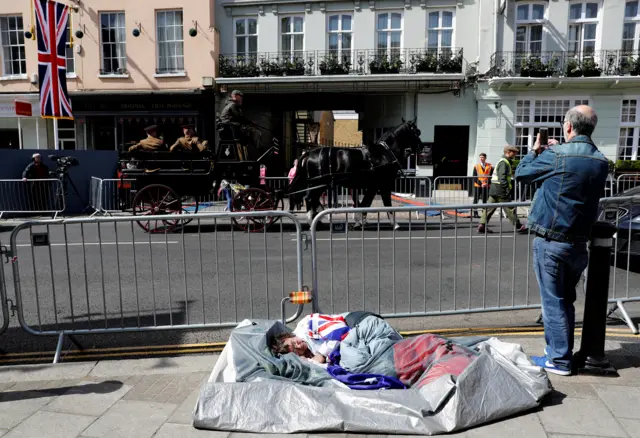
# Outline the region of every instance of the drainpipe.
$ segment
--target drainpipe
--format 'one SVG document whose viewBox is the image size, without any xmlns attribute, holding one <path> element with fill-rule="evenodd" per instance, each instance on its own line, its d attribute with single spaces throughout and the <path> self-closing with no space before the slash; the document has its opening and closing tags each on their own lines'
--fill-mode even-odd
<svg viewBox="0 0 640 438">
<path fill-rule="evenodd" d="M 500 0 L 494 0 L 494 11 L 493 16 L 494 14 L 493 31 L 493 54 L 495 54 L 497 50 L 498 28 L 498 18 L 499 4 Z"/>
<path fill-rule="evenodd" d="M 482 13 L 482 0 L 481 0 L 479 1 L 478 2 L 479 6 L 479 10 L 478 31 L 478 36 L 477 40 L 478 42 L 477 47 L 477 51 L 476 62 L 478 66 L 478 70 L 479 72 L 480 58 L 480 54 L 482 45 L 481 44 L 481 35 Z"/>
</svg>

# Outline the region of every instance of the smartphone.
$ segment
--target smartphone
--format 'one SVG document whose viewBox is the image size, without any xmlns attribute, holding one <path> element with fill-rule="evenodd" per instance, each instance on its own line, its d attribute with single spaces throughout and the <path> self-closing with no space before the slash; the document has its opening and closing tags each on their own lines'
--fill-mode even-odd
<svg viewBox="0 0 640 438">
<path fill-rule="evenodd" d="M 548 129 L 546 128 L 540 128 L 539 134 L 540 136 L 540 145 L 541 147 L 545 147 L 548 146 Z"/>
</svg>

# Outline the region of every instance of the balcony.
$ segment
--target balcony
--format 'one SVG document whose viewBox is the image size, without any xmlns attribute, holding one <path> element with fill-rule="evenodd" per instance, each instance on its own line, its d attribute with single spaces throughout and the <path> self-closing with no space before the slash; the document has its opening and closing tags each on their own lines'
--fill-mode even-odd
<svg viewBox="0 0 640 438">
<path fill-rule="evenodd" d="M 536 53 L 514 52 L 497 52 L 491 56 L 490 78 L 567 78 L 611 76 L 638 76 L 640 72 L 640 56 L 638 52 L 632 52 L 617 50 L 606 50 L 579 54 L 571 52 L 540 52 Z"/>
<path fill-rule="evenodd" d="M 397 75 L 462 75 L 464 62 L 462 49 L 455 48 L 442 50 L 420 49 L 357 50 L 327 51 L 298 51 L 287 53 L 258 53 L 246 55 L 219 55 L 219 78 L 241 78 L 291 76 L 297 77 L 320 76 Z"/>
</svg>

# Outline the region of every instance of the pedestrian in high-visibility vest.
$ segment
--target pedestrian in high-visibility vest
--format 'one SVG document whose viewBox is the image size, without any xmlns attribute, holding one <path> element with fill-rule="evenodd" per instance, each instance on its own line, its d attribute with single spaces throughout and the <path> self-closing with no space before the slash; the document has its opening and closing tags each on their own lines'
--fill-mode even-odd
<svg viewBox="0 0 640 438">
<path fill-rule="evenodd" d="M 519 150 L 513 146 L 506 146 L 504 149 L 504 154 L 497 164 L 491 180 L 491 186 L 490 184 L 488 203 L 504 203 L 511 202 L 512 187 L 512 161 Z M 483 212 L 478 229 L 478 233 L 492 233 L 486 226 L 491 217 L 495 212 L 497 208 L 486 208 Z M 526 232 L 526 227 L 521 224 L 517 216 L 514 208 L 505 208 L 508 218 L 520 234 Z"/>
<path fill-rule="evenodd" d="M 487 162 L 485 153 L 480 153 L 479 158 L 480 162 L 475 165 L 473 170 L 474 184 L 474 204 L 478 203 L 481 198 L 486 205 L 488 197 L 490 182 L 489 180 L 493 172 L 493 168 L 492 164 Z M 474 210 L 474 217 L 480 217 L 477 210 Z"/>
</svg>

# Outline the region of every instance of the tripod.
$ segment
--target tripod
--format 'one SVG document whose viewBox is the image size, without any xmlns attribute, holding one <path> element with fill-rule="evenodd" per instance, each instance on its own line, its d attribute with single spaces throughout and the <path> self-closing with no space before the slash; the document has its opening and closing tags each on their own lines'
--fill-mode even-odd
<svg viewBox="0 0 640 438">
<path fill-rule="evenodd" d="M 57 179 L 61 181 L 61 187 L 57 194 L 57 197 L 61 203 L 61 205 L 64 205 L 64 211 L 66 211 L 67 206 L 65 201 L 67 196 L 71 194 L 75 195 L 79 199 L 81 203 L 85 203 L 82 198 L 77 187 L 69 175 L 67 168 L 57 168 L 54 174 Z M 82 212 L 85 213 L 91 208 L 88 202 Z M 69 186 L 71 185 L 72 193 L 69 192 Z"/>
</svg>

